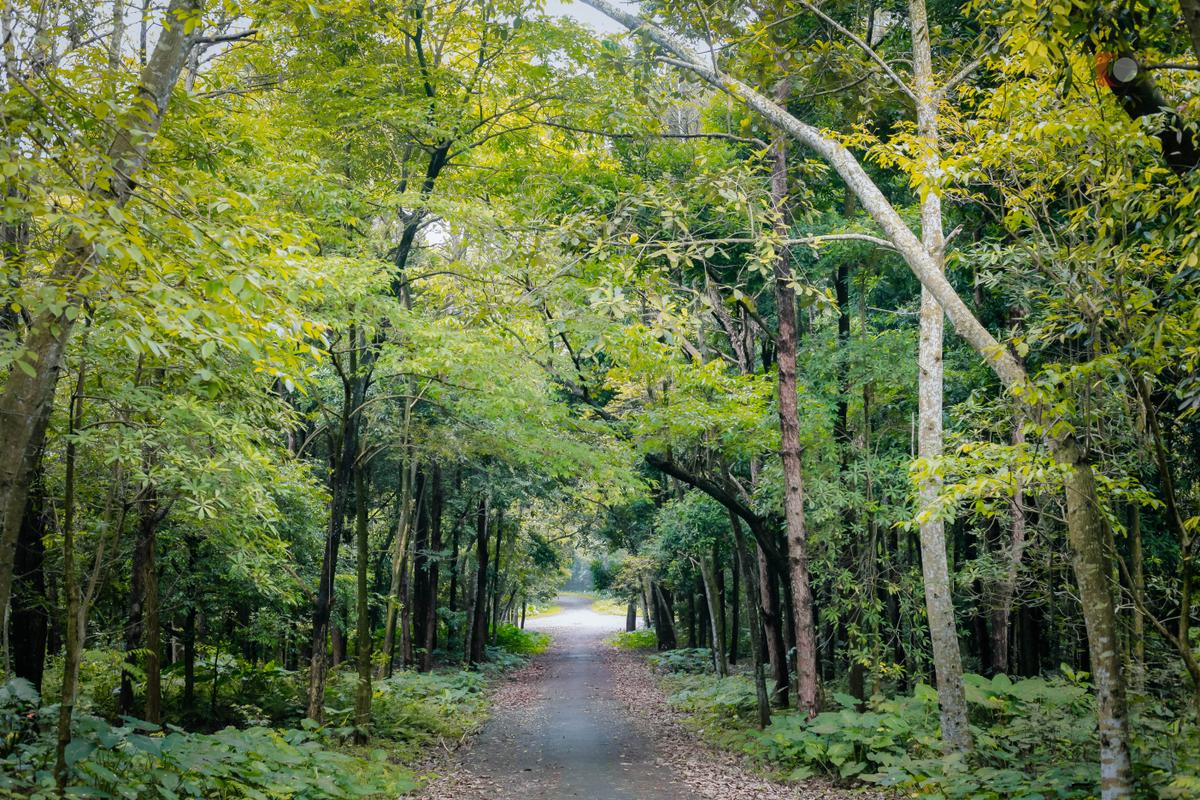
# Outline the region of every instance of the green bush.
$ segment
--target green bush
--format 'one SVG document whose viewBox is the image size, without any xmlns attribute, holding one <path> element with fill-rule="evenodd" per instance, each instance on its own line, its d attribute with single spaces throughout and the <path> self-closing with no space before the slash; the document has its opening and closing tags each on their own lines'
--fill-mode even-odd
<svg viewBox="0 0 1200 800">
<path fill-rule="evenodd" d="M 614 637 L 613 642 L 616 646 L 624 649 L 635 650 L 655 649 L 657 645 L 657 635 L 653 629 L 641 629 L 636 631 L 619 633 Z"/>
<path fill-rule="evenodd" d="M 424 673 L 401 671 L 386 679 L 374 682 L 369 736 L 415 746 L 441 738 L 457 739 L 481 722 L 487 703 L 485 692 L 486 680 L 482 674 L 461 670 Z M 354 732 L 353 711 L 357 676 L 352 670 L 340 670 L 330 675 L 326 695 L 326 715 L 330 733 L 345 740 Z"/>
<path fill-rule="evenodd" d="M 96 716 L 82 715 L 75 720 L 74 737 L 66 752 L 69 769 L 68 795 L 95 798 L 119 797 L 131 800 L 171 800 L 191 798 L 210 800 L 338 800 L 384 794 L 394 796 L 416 786 L 410 773 L 388 763 L 385 751 L 373 751 L 362 757 L 332 750 L 312 731 L 254 727 L 241 730 L 227 728 L 212 734 L 195 734 L 173 729 L 164 734 L 155 726 L 132 720 L 117 727 Z M 56 707 L 38 708 L 39 700 L 28 683 L 11 682 L 0 689 L 0 795 L 40 800 L 59 797 L 54 782 Z"/>
<path fill-rule="evenodd" d="M 534 655 L 544 652 L 550 644 L 550 637 L 544 633 L 524 630 L 512 624 L 503 624 L 496 630 L 496 644 L 500 648 L 516 655 Z"/>
<path fill-rule="evenodd" d="M 707 648 L 681 648 L 660 653 L 649 658 L 650 663 L 662 672 L 669 673 L 702 674 L 715 672 L 712 651 Z"/>
</svg>

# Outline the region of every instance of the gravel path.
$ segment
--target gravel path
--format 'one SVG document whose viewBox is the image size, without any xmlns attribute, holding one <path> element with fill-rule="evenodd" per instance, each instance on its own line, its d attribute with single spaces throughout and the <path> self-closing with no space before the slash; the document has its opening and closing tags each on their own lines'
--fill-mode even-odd
<svg viewBox="0 0 1200 800">
<path fill-rule="evenodd" d="M 554 639 L 550 649 L 504 681 L 493 696 L 493 715 L 468 749 L 444 755 L 427 767 L 436 775 L 418 797 L 422 800 L 659 800 L 749 800 L 837 800 L 864 796 L 820 785 L 782 786 L 752 774 L 735 756 L 710 749 L 679 725 L 643 660 L 605 644 L 604 639 L 623 627 L 624 617 L 596 614 L 586 598 L 559 597 L 562 613 L 529 622 L 528 627 L 547 631 Z"/>
</svg>

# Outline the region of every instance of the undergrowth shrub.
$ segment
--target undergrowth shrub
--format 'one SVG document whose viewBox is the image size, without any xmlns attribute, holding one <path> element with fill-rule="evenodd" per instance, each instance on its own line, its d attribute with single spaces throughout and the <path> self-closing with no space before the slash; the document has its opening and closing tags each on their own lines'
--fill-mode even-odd
<svg viewBox="0 0 1200 800">
<path fill-rule="evenodd" d="M 616 646 L 624 649 L 637 650 L 655 649 L 657 645 L 657 635 L 653 629 L 640 629 L 629 632 L 622 632 L 615 635 L 613 642 Z"/>
<path fill-rule="evenodd" d="M 545 633 L 524 630 L 512 624 L 503 624 L 496 630 L 496 645 L 500 648 L 516 655 L 534 655 L 544 652 L 550 644 L 550 637 Z"/>
<path fill-rule="evenodd" d="M 694 674 L 715 673 L 711 648 L 682 648 L 663 652 L 649 657 L 650 663 L 661 672 Z"/>
<path fill-rule="evenodd" d="M 794 712 L 777 712 L 766 731 L 754 731 L 755 693 L 750 678 L 738 675 L 722 680 L 711 674 L 676 671 L 665 678 L 673 706 L 688 713 L 704 734 L 719 744 L 743 750 L 797 781 L 819 774 L 843 782 L 865 782 L 897 790 L 904 796 L 965 800 L 1081 800 L 1098 797 L 1097 734 L 1093 695 L 1084 675 L 1065 668 L 1061 676 L 1013 681 L 1003 674 L 990 679 L 975 675 L 964 676 L 975 748 L 970 755 L 942 755 L 936 690 L 920 684 L 912 695 L 889 698 L 874 696 L 861 711 L 855 698 L 839 693 L 831 697 L 833 707 L 810 720 Z M 1194 800 L 1200 796 L 1200 733 L 1186 710 L 1163 701 L 1142 704 L 1134 721 L 1136 770 L 1143 800 Z"/>
<path fill-rule="evenodd" d="M 74 736 L 65 754 L 70 771 L 68 796 L 136 800 L 338 800 L 379 795 L 395 796 L 415 787 L 411 773 L 389 763 L 383 749 L 353 755 L 332 749 L 314 731 L 257 727 L 242 729 L 227 728 L 212 734 L 189 733 L 173 728 L 164 734 L 157 726 L 131 719 L 118 726 L 86 713 L 75 718 Z M 12 681 L 0 690 L 0 796 L 46 800 L 59 797 L 54 781 L 56 707 L 39 707 L 41 700 L 28 682 Z"/>
<path fill-rule="evenodd" d="M 422 673 L 404 671 L 374 682 L 369 736 L 416 747 L 439 738 L 457 739 L 480 724 L 487 705 L 485 676 L 474 672 L 453 670 Z M 326 696 L 326 717 L 329 722 L 329 732 L 343 740 L 354 733 L 353 714 L 357 675 L 351 670 L 340 670 L 330 675 Z"/>
</svg>

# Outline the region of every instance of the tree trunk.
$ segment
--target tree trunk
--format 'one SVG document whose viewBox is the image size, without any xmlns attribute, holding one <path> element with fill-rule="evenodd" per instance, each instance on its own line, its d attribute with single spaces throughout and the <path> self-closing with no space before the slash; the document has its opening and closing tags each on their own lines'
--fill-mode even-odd
<svg viewBox="0 0 1200 800">
<path fill-rule="evenodd" d="M 425 611 L 426 615 L 424 626 L 424 651 L 422 663 L 422 671 L 429 672 L 433 665 L 433 653 L 436 647 L 438 623 L 437 609 L 439 574 L 438 554 L 442 548 L 441 529 L 444 499 L 440 465 L 434 464 L 432 468 L 432 490 L 428 547 L 432 554 L 427 559 L 427 571 Z"/>
<path fill-rule="evenodd" d="M 414 661 L 419 670 L 424 670 L 425 658 L 424 650 L 426 638 L 426 628 L 428 619 L 430 550 L 430 510 L 429 493 L 430 483 L 427 470 L 422 468 L 418 475 L 417 484 L 417 506 L 419 510 L 415 519 L 415 534 L 413 542 L 412 603 L 412 637 L 414 649 Z"/>
<path fill-rule="evenodd" d="M 476 578 L 474 598 L 472 606 L 470 635 L 467 651 L 469 665 L 478 665 L 486 660 L 485 646 L 487 621 L 486 614 L 488 579 L 488 519 L 489 515 L 488 500 L 486 495 L 479 500 L 476 528 Z"/>
<path fill-rule="evenodd" d="M 636 630 L 637 610 L 637 600 L 631 596 L 628 601 L 627 606 L 625 629 L 626 632 L 632 632 Z"/>
<path fill-rule="evenodd" d="M 329 518 L 318 589 L 314 604 L 312 645 L 307 702 L 307 718 L 323 723 L 325 685 L 328 666 L 326 650 L 335 593 L 335 583 L 340 543 L 343 538 L 346 514 L 356 458 L 358 454 L 358 433 L 362 402 L 366 389 L 366 377 L 359 375 L 360 336 L 355 326 L 351 325 L 348 334 L 349 346 L 349 368 L 342 380 L 343 395 L 338 437 L 331 447 L 330 490 Z"/>
<path fill-rule="evenodd" d="M 707 602 L 709 625 L 712 637 L 712 650 L 714 665 L 717 675 L 723 678 L 728 676 L 729 670 L 721 636 L 719 617 L 720 611 L 720 598 L 717 592 L 714 566 L 708 558 L 700 558 L 699 563 L 705 597 Z"/>
<path fill-rule="evenodd" d="M 410 464 L 401 470 L 401 485 L 398 493 L 395 512 L 397 532 L 394 539 L 391 561 L 391 573 L 383 648 L 386 660 L 385 674 L 389 677 L 393 674 L 394 663 L 395 638 L 400 607 L 402 599 L 401 591 L 402 577 L 404 571 L 412 512 L 412 491 L 415 480 L 416 460 L 410 458 Z"/>
<path fill-rule="evenodd" d="M 730 518 L 737 554 L 736 560 L 742 574 L 746 597 L 746 607 L 752 658 L 757 710 L 757 723 L 759 730 L 766 728 L 771 722 L 770 699 L 767 689 L 763 653 L 766 647 L 767 641 L 765 629 L 761 623 L 758 605 L 761 594 L 757 589 L 751 564 L 751 557 L 739 520 L 731 511 Z"/>
<path fill-rule="evenodd" d="M 58 287 L 66 296 L 67 303 L 39 313 L 32 322 L 22 358 L 32 370 L 10 369 L 0 393 L 0 417 L 7 421 L 0 430 L 0 610 L 8 608 L 11 597 L 15 550 L 37 455 L 41 452 L 64 353 L 78 315 L 75 288 L 96 260 L 92 240 L 77 230 L 69 235 L 64 252 L 47 275 L 47 285 Z M 203 7 L 202 0 L 172 0 L 165 13 L 163 30 L 148 64 L 141 74 L 135 99 L 118 118 L 106 160 L 113 176 L 106 187 L 92 185 L 88 191 L 89 204 L 123 207 L 130 198 L 136 176 L 145 161 L 146 151 L 165 115 L 168 102 L 200 27 L 183 23 L 197 17 Z"/>
<path fill-rule="evenodd" d="M 739 655 L 740 631 L 740 574 L 741 570 L 740 555 L 735 549 L 731 566 L 731 578 L 732 584 L 729 599 L 730 612 L 729 617 L 730 624 L 729 629 L 729 661 L 731 665 L 736 665 Z"/>
<path fill-rule="evenodd" d="M 919 519 L 923 577 L 939 703 L 943 745 L 948 752 L 965 752 L 972 747 L 952 597 L 943 520 L 924 510 L 932 508 L 940 494 L 941 482 L 938 471 L 931 468 L 919 487 L 921 511 Z M 921 203 L 922 245 L 932 268 L 941 276 L 944 272 L 944 241 L 940 193 L 936 176 L 941 173 L 937 116 L 939 100 L 934 82 L 929 28 L 924 0 L 909 0 L 918 135 L 921 149 L 919 169 L 926 182 Z M 922 287 L 918 364 L 919 370 L 918 456 L 928 462 L 941 458 L 943 441 L 943 311 L 933 293 Z"/>
<path fill-rule="evenodd" d="M 1132 792 L 1128 713 L 1112 586 L 1112 563 L 1104 547 L 1107 527 L 1090 465 L 1082 459 L 1075 442 L 1067 439 L 1052 441 L 1052 451 L 1056 461 L 1068 467 L 1066 485 L 1068 534 L 1073 554 L 1073 565 L 1088 636 L 1090 665 L 1097 698 L 1101 753 L 1101 800 L 1115 800 L 1131 796 Z"/>
<path fill-rule="evenodd" d="M 1195 56 L 1200 62 L 1200 0 L 1180 0 L 1181 12 L 1188 30 Z"/>
<path fill-rule="evenodd" d="M 62 529 L 63 579 L 67 605 L 65 647 L 56 742 L 55 781 L 61 796 L 64 792 L 68 778 L 66 750 L 72 739 L 72 718 L 77 695 L 81 658 L 86 639 L 86 608 L 83 600 L 77 568 L 74 533 L 75 503 L 75 478 L 77 451 L 74 434 L 79 428 L 82 415 L 84 372 L 81 367 L 70 406 L 65 465 Z"/>
<path fill-rule="evenodd" d="M 658 651 L 676 650 L 678 643 L 674 622 L 674 614 L 673 609 L 659 583 L 651 578 L 650 587 L 651 596 L 654 606 L 654 619 Z"/>
<path fill-rule="evenodd" d="M 777 579 L 764 552 L 756 547 L 758 564 L 760 608 L 764 630 L 765 645 L 774 685 L 772 693 L 772 702 L 776 708 L 787 708 L 789 704 L 790 678 L 782 627 L 782 619 Z"/>
<path fill-rule="evenodd" d="M 48 520 L 43 473 L 39 457 L 22 522 L 16 550 L 15 567 L 15 590 L 12 596 L 9 621 L 9 651 L 12 656 L 15 677 L 26 679 L 41 691 L 48 640 L 50 600 L 46 588 L 44 538 Z"/>
<path fill-rule="evenodd" d="M 504 511 L 503 506 L 498 506 L 496 510 L 495 528 L 496 528 L 494 555 L 494 562 L 490 577 L 491 581 L 490 603 L 491 607 L 491 626 L 490 641 L 495 644 L 500 622 L 500 564 L 504 523 Z"/>
<path fill-rule="evenodd" d="M 1132 640 L 1133 684 L 1138 692 L 1144 687 L 1145 677 L 1145 615 L 1143 611 L 1145 594 L 1145 584 L 1144 561 L 1140 510 L 1137 505 L 1130 503 L 1127 512 L 1127 534 L 1130 542 L 1131 592 L 1133 596 Z"/>
<path fill-rule="evenodd" d="M 819 713 L 820 695 L 812 598 L 808 568 L 807 535 L 804 511 L 803 450 L 800 440 L 797 400 L 796 365 L 798 338 L 794 293 L 787 251 L 781 250 L 775 265 L 775 290 L 779 320 L 777 361 L 782 460 L 785 486 L 784 503 L 787 535 L 789 576 L 793 594 L 794 610 L 793 623 L 796 641 L 797 708 L 810 718 Z M 778 233 L 786 237 L 788 229 L 786 220 L 787 178 L 788 161 L 785 140 L 779 135 L 772 143 L 772 164 L 771 191 Z"/>
<path fill-rule="evenodd" d="M 151 485 L 146 491 L 139 521 L 139 535 L 138 548 L 144 551 L 140 558 L 143 574 L 141 582 L 144 591 L 142 608 L 144 633 L 143 646 L 146 652 L 144 669 L 146 674 L 144 707 L 144 720 L 160 726 L 163 722 L 162 705 L 161 658 L 162 653 L 157 555 L 157 536 L 158 528 L 165 516 L 167 509 L 159 507 L 156 490 Z"/>
<path fill-rule="evenodd" d="M 367 740 L 371 713 L 372 689 L 372 658 L 373 646 L 369 613 L 368 563 L 370 559 L 368 513 L 368 481 L 363 453 L 359 453 L 354 470 L 356 564 L 357 591 L 356 602 L 356 653 L 357 683 L 355 697 L 355 722 L 354 739 L 356 744 L 365 744 Z"/>
</svg>

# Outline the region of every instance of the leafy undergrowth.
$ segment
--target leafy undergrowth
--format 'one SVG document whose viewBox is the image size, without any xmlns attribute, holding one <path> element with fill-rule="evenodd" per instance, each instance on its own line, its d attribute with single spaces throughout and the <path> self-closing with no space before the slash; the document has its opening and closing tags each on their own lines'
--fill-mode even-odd
<svg viewBox="0 0 1200 800">
<path fill-rule="evenodd" d="M 68 796 L 136 800 L 214 799 L 219 800 L 340 800 L 344 798 L 393 798 L 412 790 L 418 783 L 404 764 L 415 758 L 422 747 L 444 740 L 459 740 L 482 724 L 488 709 L 488 678 L 521 665 L 548 646 L 550 637 L 507 626 L 498 631 L 497 646 L 488 648 L 489 661 L 478 671 L 448 669 L 425 673 L 402 671 L 374 683 L 369 747 L 350 746 L 356 677 L 351 669 L 331 672 L 326 695 L 326 724 L 322 726 L 298 718 L 303 686 L 297 674 L 269 667 L 240 667 L 248 676 L 229 715 L 241 715 L 242 724 L 200 733 L 168 725 L 166 730 L 131 718 L 109 719 L 97 713 L 105 704 L 86 702 L 76 714 L 73 740 L 66 753 L 70 772 Z M 0 797 L 45 798 L 58 797 L 53 778 L 57 705 L 47 705 L 28 682 L 16 680 L 0 686 Z M 85 685 L 84 697 L 103 696 L 97 686 Z M 244 686 L 262 686 L 262 695 Z"/>
<path fill-rule="evenodd" d="M 888 698 L 876 695 L 860 710 L 855 698 L 835 693 L 830 709 L 810 721 L 793 712 L 776 712 L 771 725 L 762 733 L 753 728 L 756 706 L 753 682 L 740 673 L 721 681 L 713 675 L 704 650 L 667 652 L 650 658 L 664 676 L 672 706 L 687 713 L 694 727 L 718 746 L 740 750 L 793 781 L 819 776 L 850 784 L 869 784 L 898 790 L 905 796 L 951 800 L 1079 800 L 1098 797 L 1097 736 L 1092 694 L 1084 675 L 1065 670 L 1061 676 L 1015 680 L 1001 674 L 992 679 L 967 674 L 967 693 L 976 750 L 968 756 L 941 754 L 936 691 L 922 684 L 911 695 Z M 1142 734 L 1135 757 L 1140 799 L 1172 800 L 1200 797 L 1200 733 L 1194 723 L 1165 704 L 1142 702 L 1133 728 Z"/>
<path fill-rule="evenodd" d="M 512 654 L 530 656 L 539 654 L 545 651 L 550 643 L 550 637 L 544 633 L 524 630 L 510 624 L 506 624 L 497 629 L 496 640 L 498 647 Z"/>
<path fill-rule="evenodd" d="M 657 637 L 653 629 L 642 629 L 629 632 L 622 632 L 615 635 L 612 640 L 613 644 L 620 648 L 630 650 L 645 650 L 657 648 Z"/>
</svg>

